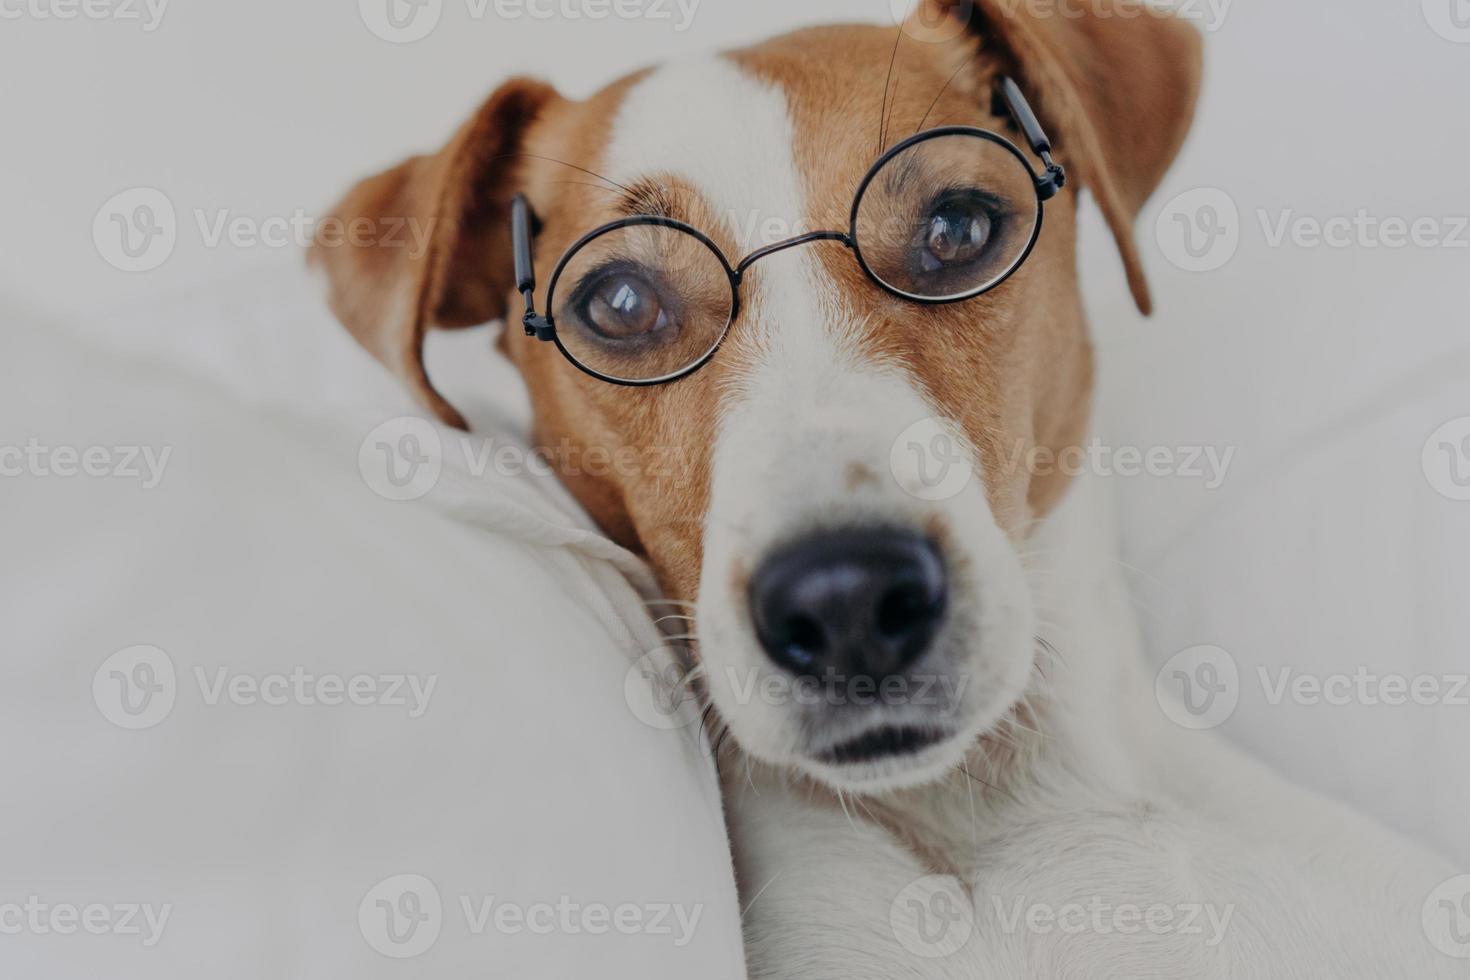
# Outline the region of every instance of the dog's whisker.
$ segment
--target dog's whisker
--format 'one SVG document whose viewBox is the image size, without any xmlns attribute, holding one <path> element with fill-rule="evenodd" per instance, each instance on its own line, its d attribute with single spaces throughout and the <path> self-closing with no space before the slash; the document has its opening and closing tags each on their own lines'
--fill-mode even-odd
<svg viewBox="0 0 1470 980">
<path fill-rule="evenodd" d="M 976 776 L 970 772 L 966 764 L 962 762 L 959 765 L 960 770 L 971 780 L 1001 795 L 1006 797 L 1019 805 L 1020 801 L 1012 794 L 998 786 L 986 780 Z"/>
<path fill-rule="evenodd" d="M 760 897 L 780 876 L 782 872 L 778 870 L 766 884 L 761 887 L 746 905 L 745 909 L 741 913 L 740 917 L 742 922 L 750 909 Z"/>
<path fill-rule="evenodd" d="M 924 129 L 924 123 L 937 105 L 944 93 L 968 64 L 966 61 L 962 61 L 961 65 L 954 71 L 931 103 L 916 127 L 914 131 L 915 135 Z"/>
<path fill-rule="evenodd" d="M 523 157 L 539 160 L 567 167 L 610 184 L 624 192 L 630 194 L 634 193 L 633 189 L 601 174 L 581 166 L 552 157 L 527 151 L 520 151 L 512 153 L 499 155 L 492 158 L 492 162 Z"/>
<path fill-rule="evenodd" d="M 855 834 L 861 834 L 847 807 L 844 791 L 840 788 L 836 788 L 836 792 L 837 798 L 849 825 Z"/>
<path fill-rule="evenodd" d="M 622 194 L 623 192 L 611 187 L 607 187 L 589 182 L 572 180 L 562 180 L 558 181 L 548 181 L 549 184 L 571 186 L 580 186 L 590 188 L 604 193 L 615 194 Z"/>
<path fill-rule="evenodd" d="M 904 34 L 904 26 L 900 25 L 894 44 L 886 77 L 880 116 L 880 127 L 877 157 L 881 157 L 884 151 L 886 139 L 886 124 L 890 84 L 891 84 L 899 50 Z"/>
<path fill-rule="evenodd" d="M 1035 639 L 1037 644 L 1056 661 L 1064 667 L 1068 667 L 1067 662 L 1055 645 L 1044 637 L 1036 635 Z"/>
</svg>

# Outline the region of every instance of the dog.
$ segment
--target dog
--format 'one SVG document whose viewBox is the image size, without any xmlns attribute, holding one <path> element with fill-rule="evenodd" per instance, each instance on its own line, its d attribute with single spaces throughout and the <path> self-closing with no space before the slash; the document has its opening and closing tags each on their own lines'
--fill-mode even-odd
<svg viewBox="0 0 1470 980">
<path fill-rule="evenodd" d="M 1187 136 L 1201 80 L 1202 42 L 1194 27 L 1149 6 L 1050 8 L 998 0 L 927 0 L 899 29 L 858 25 L 807 29 L 740 51 L 640 71 L 579 102 L 534 79 L 513 79 L 497 89 L 443 149 L 361 182 L 334 210 L 345 226 L 414 220 L 433 231 L 423 254 L 364 240 L 314 248 L 337 318 L 446 425 L 466 425 L 430 380 L 422 358 L 427 330 L 508 322 L 499 342 L 530 390 L 537 443 L 588 452 L 667 451 L 679 470 L 618 467 L 564 474 L 568 488 L 610 537 L 647 558 L 696 639 L 691 677 L 717 741 L 753 978 L 1470 977 L 1470 963 L 1443 954 L 1426 934 L 1425 899 L 1454 872 L 1437 858 L 1335 803 L 1296 788 L 1207 732 L 1184 731 L 1160 711 L 1113 548 L 1106 487 L 1094 478 L 1017 467 L 1013 446 L 1062 453 L 1088 439 L 1094 360 L 1077 281 L 1077 204 L 1090 192 L 1115 238 L 1130 289 L 1144 313 L 1151 304 L 1132 225 Z"/>
</svg>

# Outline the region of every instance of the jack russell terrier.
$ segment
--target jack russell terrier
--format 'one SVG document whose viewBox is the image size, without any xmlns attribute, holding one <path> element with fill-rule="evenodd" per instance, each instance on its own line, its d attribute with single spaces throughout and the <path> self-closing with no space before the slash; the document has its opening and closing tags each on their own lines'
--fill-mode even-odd
<svg viewBox="0 0 1470 980">
<path fill-rule="evenodd" d="M 315 248 L 338 318 L 446 424 L 465 424 L 430 382 L 422 356 L 426 330 L 510 321 L 501 344 L 529 386 L 538 443 L 608 451 L 673 450 L 681 473 L 603 472 L 565 477 L 571 491 L 610 536 L 647 557 L 697 640 L 690 679 L 718 740 L 752 976 L 762 978 L 1467 978 L 1470 967 L 1430 938 L 1431 895 L 1454 871 L 1407 841 L 1278 777 L 1211 735 L 1174 726 L 1159 708 L 1110 539 L 1107 504 L 1096 480 L 1016 466 L 1016 445 L 1059 453 L 1087 442 L 1093 363 L 1075 260 L 1078 193 L 1089 190 L 1111 228 L 1139 308 L 1151 305 L 1131 227 L 1184 140 L 1198 94 L 1202 45 L 1193 27 L 1144 5 L 1089 12 L 995 0 L 928 0 L 901 29 L 844 25 L 800 31 L 738 52 L 637 72 L 579 103 L 532 79 L 507 81 L 437 154 L 414 158 L 355 187 L 336 210 L 344 222 L 416 220 L 433 231 L 427 253 L 365 244 Z"/>
</svg>

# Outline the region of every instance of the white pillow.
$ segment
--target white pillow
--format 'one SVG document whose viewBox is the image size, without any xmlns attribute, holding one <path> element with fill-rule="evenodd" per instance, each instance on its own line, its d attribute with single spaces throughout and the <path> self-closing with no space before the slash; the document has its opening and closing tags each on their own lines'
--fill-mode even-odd
<svg viewBox="0 0 1470 980">
<path fill-rule="evenodd" d="M 0 352 L 12 378 L 0 389 L 0 446 L 33 450 L 0 456 L 11 475 L 0 479 L 5 683 L 0 688 L 6 858 L 0 882 L 0 930 L 0 975 L 53 980 L 302 977 L 743 977 L 739 916 L 718 791 L 707 749 L 640 699 L 639 657 L 659 646 L 641 598 L 623 578 L 642 567 L 563 510 L 533 476 L 467 475 L 453 434 L 403 421 L 378 436 L 442 437 L 445 468 L 424 498 L 388 501 L 371 430 L 386 418 L 381 411 L 353 425 L 269 408 L 247 411 L 206 383 L 6 317 Z"/>
</svg>

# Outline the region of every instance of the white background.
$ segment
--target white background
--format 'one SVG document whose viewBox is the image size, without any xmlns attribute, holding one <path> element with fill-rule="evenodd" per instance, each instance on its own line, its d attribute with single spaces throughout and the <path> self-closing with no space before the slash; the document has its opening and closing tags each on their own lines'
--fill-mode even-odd
<svg viewBox="0 0 1470 980">
<path fill-rule="evenodd" d="M 1158 661 L 1192 644 L 1219 643 L 1252 678 L 1258 665 L 1285 665 L 1319 674 L 1366 665 L 1382 671 L 1440 674 L 1470 669 L 1470 505 L 1438 495 L 1419 465 L 1424 441 L 1441 423 L 1470 414 L 1470 249 L 1269 246 L 1258 215 L 1353 216 L 1448 219 L 1470 213 L 1470 39 L 1441 36 L 1430 25 L 1465 0 L 1345 0 L 1331 5 L 1237 0 L 1208 39 L 1208 70 L 1198 128 L 1168 183 L 1138 225 L 1160 312 L 1147 324 L 1130 312 L 1117 261 L 1090 212 L 1082 260 L 1104 363 L 1102 434 L 1116 443 L 1233 446 L 1238 454 L 1226 485 L 1211 493 L 1181 479 L 1124 480 L 1125 548 L 1145 606 L 1150 652 Z M 323 209 L 355 178 L 438 145 L 487 91 L 512 73 L 544 74 L 569 95 L 584 95 L 624 71 L 676 54 L 728 47 L 800 24 L 856 19 L 892 23 L 888 0 L 704 1 L 684 33 L 668 22 L 468 18 L 463 0 L 445 0 L 441 26 L 418 44 L 390 45 L 367 30 L 353 1 L 172 2 L 151 34 L 137 21 L 0 19 L 0 291 L 39 311 L 82 318 L 105 331 L 118 303 L 139 311 L 150 297 L 242 277 L 251 265 L 298 261 L 286 251 L 205 247 L 192 217 L 196 209 L 262 219 Z M 1469 709 L 1270 705 L 1248 688 L 1225 732 L 1309 784 L 1347 798 L 1470 864 Z M 92 245 L 92 217 L 110 195 L 138 185 L 163 190 L 181 214 L 179 247 L 158 271 L 130 276 L 111 268 Z M 1174 195 L 1202 187 L 1222 189 L 1239 211 L 1239 251 L 1218 271 L 1189 273 L 1173 265 L 1155 238 L 1156 221 Z"/>
</svg>

